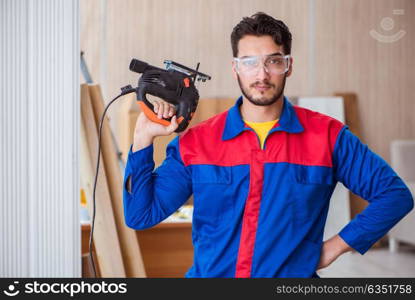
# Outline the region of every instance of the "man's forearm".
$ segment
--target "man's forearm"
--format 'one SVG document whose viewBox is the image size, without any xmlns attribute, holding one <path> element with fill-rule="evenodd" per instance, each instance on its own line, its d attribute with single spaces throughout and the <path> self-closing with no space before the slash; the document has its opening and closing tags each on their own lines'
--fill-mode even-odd
<svg viewBox="0 0 415 300">
<path fill-rule="evenodd" d="M 331 248 L 332 246 L 333 251 L 339 255 L 352 250 L 354 249 L 348 245 L 340 236 L 339 234 L 336 235 L 331 238 L 332 239 L 327 240 L 327 244 L 328 242 Z"/>
</svg>

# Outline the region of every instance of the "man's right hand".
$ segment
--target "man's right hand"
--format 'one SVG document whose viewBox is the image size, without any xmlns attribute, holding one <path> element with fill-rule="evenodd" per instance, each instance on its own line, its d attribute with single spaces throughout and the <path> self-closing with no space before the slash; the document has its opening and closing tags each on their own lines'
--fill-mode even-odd
<svg viewBox="0 0 415 300">
<path fill-rule="evenodd" d="M 157 115 L 159 119 L 165 118 L 173 116 L 169 126 L 165 126 L 155 122 L 149 120 L 143 112 L 140 113 L 137 119 L 134 134 L 134 141 L 132 151 L 135 152 L 141 149 L 145 148 L 153 143 L 155 137 L 160 136 L 166 136 L 172 134 L 176 130 L 178 126 L 175 114 L 175 110 L 174 106 L 166 102 L 158 101 L 153 101 L 154 110 Z"/>
</svg>

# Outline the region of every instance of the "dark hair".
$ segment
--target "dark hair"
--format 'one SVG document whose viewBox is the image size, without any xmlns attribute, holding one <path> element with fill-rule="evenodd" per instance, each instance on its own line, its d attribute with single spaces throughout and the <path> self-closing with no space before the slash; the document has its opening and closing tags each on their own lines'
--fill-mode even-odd
<svg viewBox="0 0 415 300">
<path fill-rule="evenodd" d="M 233 29 L 231 36 L 231 42 L 233 54 L 234 58 L 238 55 L 238 41 L 246 35 L 262 36 L 267 35 L 271 36 L 274 41 L 277 45 L 282 45 L 284 50 L 285 54 L 291 54 L 291 45 L 292 37 L 290 32 L 287 26 L 283 22 L 272 17 L 262 12 L 258 12 L 250 17 L 244 17 Z"/>
</svg>

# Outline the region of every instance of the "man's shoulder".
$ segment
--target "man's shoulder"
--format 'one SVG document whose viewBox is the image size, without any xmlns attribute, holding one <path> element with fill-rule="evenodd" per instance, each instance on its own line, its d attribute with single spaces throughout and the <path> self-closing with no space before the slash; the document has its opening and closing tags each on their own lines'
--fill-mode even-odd
<svg viewBox="0 0 415 300">
<path fill-rule="evenodd" d="M 337 119 L 322 113 L 306 108 L 294 105 L 294 109 L 297 116 L 300 122 L 305 129 L 316 129 L 320 130 L 325 129 L 335 129 L 340 130 L 345 124 L 338 120 Z"/>
<path fill-rule="evenodd" d="M 314 111 L 309 109 L 297 106 L 294 106 L 295 112 L 298 118 L 304 129 L 302 136 L 306 136 L 306 140 L 314 144 L 324 145 L 328 145 L 331 153 L 333 152 L 337 140 L 340 133 L 345 126 L 342 122 L 332 117 L 319 112 Z"/>
</svg>

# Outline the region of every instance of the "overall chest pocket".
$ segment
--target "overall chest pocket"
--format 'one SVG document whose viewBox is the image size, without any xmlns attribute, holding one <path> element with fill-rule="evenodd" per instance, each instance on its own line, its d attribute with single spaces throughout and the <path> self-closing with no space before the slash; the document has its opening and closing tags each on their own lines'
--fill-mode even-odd
<svg viewBox="0 0 415 300">
<path fill-rule="evenodd" d="M 328 167 L 314 166 L 296 166 L 292 173 L 293 191 L 293 196 L 292 198 L 294 210 L 294 216 L 296 223 L 304 224 L 306 222 L 315 221 L 317 218 L 322 217 L 322 214 L 328 206 L 330 198 L 335 186 L 336 182 L 335 182 L 332 169 Z"/>
<path fill-rule="evenodd" d="M 232 216 L 233 212 L 232 193 L 232 167 L 227 167 L 212 165 L 192 165 L 192 179 L 194 203 L 194 218 L 198 221 L 214 224 L 227 218 Z"/>
</svg>

